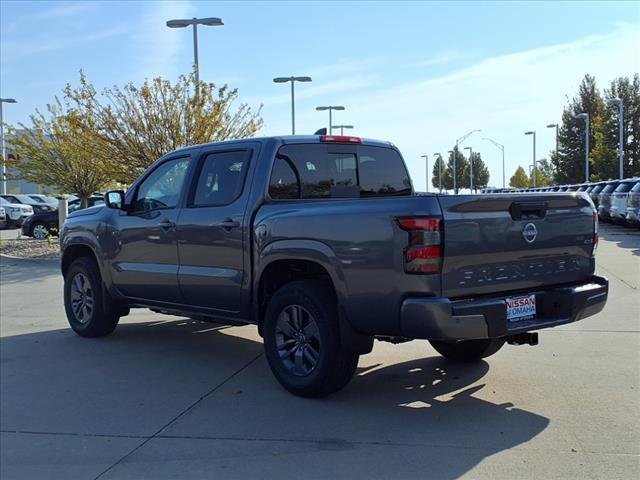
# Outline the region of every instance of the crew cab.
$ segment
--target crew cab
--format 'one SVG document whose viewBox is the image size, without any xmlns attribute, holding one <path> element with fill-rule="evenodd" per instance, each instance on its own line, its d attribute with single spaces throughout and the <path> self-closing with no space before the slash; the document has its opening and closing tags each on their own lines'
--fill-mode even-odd
<svg viewBox="0 0 640 480">
<path fill-rule="evenodd" d="M 504 344 L 537 344 L 537 330 L 574 322 L 601 311 L 608 296 L 608 279 L 594 275 L 598 230 L 597 216 L 592 201 L 583 193 L 454 195 L 416 194 L 400 152 L 390 143 L 353 137 L 317 135 L 276 137 L 219 142 L 180 149 L 159 159 L 126 191 L 107 192 L 104 205 L 71 213 L 61 231 L 65 310 L 71 327 L 82 337 L 109 335 L 131 307 L 144 307 L 163 313 L 232 324 L 256 324 L 264 342 L 266 358 L 277 380 L 289 391 L 300 396 L 324 396 L 343 388 L 354 374 L 360 355 L 371 352 L 374 339 L 396 342 L 426 338 L 440 354 L 454 361 L 477 361 L 497 352 Z"/>
</svg>

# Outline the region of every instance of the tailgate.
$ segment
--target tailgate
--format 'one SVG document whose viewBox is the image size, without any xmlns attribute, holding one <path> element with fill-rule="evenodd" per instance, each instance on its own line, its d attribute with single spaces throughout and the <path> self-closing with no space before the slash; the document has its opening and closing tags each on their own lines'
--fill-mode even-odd
<svg viewBox="0 0 640 480">
<path fill-rule="evenodd" d="M 443 196 L 438 197 L 443 212 L 444 224 L 444 245 L 442 275 L 442 295 L 448 297 L 466 297 L 489 293 L 533 288 L 541 286 L 573 282 L 589 278 L 594 272 L 594 260 L 592 256 L 594 245 L 594 209 L 592 204 L 583 194 L 559 193 L 526 195 L 518 194 Z"/>
</svg>

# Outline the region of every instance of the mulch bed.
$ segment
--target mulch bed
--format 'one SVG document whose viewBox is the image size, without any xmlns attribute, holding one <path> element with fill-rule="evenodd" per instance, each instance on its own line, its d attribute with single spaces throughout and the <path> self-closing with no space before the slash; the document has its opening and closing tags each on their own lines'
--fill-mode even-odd
<svg viewBox="0 0 640 480">
<path fill-rule="evenodd" d="M 0 241 L 0 254 L 14 257 L 36 259 L 53 259 L 60 258 L 60 246 L 58 240 L 54 239 L 51 244 L 47 240 L 25 239 L 20 240 L 4 240 Z"/>
</svg>

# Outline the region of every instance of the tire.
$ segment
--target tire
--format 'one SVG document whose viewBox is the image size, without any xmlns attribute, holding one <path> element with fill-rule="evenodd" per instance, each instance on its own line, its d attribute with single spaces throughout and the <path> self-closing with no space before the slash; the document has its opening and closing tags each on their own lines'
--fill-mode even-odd
<svg viewBox="0 0 640 480">
<path fill-rule="evenodd" d="M 469 340 L 456 342 L 452 342 L 437 340 L 428 340 L 433 348 L 442 356 L 450 360 L 458 362 L 475 362 L 492 355 L 499 351 L 506 341 L 500 337 L 495 339 L 485 339 Z"/>
<path fill-rule="evenodd" d="M 47 238 L 50 234 L 50 233 L 45 223 L 41 222 L 37 222 L 31 227 L 30 236 L 36 239 L 43 240 Z"/>
<path fill-rule="evenodd" d="M 295 395 L 305 397 L 323 397 L 339 390 L 346 386 L 353 376 L 357 367 L 359 355 L 344 349 L 340 341 L 337 302 L 333 291 L 326 282 L 315 280 L 293 281 L 280 288 L 271 299 L 265 313 L 263 334 L 266 358 L 275 377 L 284 388 Z"/>
<path fill-rule="evenodd" d="M 85 337 L 101 337 L 110 334 L 117 325 L 119 318 L 117 307 L 104 287 L 96 261 L 90 257 L 80 257 L 70 265 L 65 276 L 64 287 L 64 301 L 67 318 L 72 329 L 79 335 Z"/>
</svg>

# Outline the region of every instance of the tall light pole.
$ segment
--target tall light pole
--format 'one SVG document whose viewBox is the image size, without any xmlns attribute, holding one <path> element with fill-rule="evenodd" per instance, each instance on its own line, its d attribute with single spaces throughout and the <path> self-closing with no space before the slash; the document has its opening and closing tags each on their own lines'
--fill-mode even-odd
<svg viewBox="0 0 640 480">
<path fill-rule="evenodd" d="M 428 181 L 429 168 L 428 170 L 428 155 L 424 154 L 426 155 L 421 155 L 421 158 L 425 158 L 426 164 L 426 192 L 430 191 L 429 190 Z"/>
<path fill-rule="evenodd" d="M 502 170 L 503 184 L 503 188 L 506 188 L 505 167 L 504 145 L 503 145 L 492 139 L 487 137 L 483 137 L 482 139 L 490 142 L 500 149 L 502 153 Z"/>
<path fill-rule="evenodd" d="M 294 85 L 295 82 L 310 82 L 312 81 L 311 77 L 305 76 L 292 76 L 288 77 L 277 77 L 273 79 L 273 83 L 282 83 L 291 82 L 291 109 L 292 131 L 292 135 L 295 135 L 295 108 Z"/>
<path fill-rule="evenodd" d="M 533 181 L 533 187 L 536 187 L 536 155 L 536 132 L 534 131 L 528 131 L 524 133 L 526 134 L 524 135 L 532 135 L 533 137 L 533 173 L 532 177 Z"/>
<path fill-rule="evenodd" d="M 6 175 L 6 164 L 5 139 L 4 135 L 3 114 L 3 109 L 2 107 L 3 103 L 17 103 L 16 99 L 10 98 L 0 98 L 0 136 L 2 159 L 2 167 L 1 172 L 2 176 L 1 191 L 2 195 L 7 193 Z"/>
<path fill-rule="evenodd" d="M 199 85 L 199 71 L 198 52 L 197 29 L 197 25 L 212 26 L 220 26 L 224 25 L 222 19 L 216 17 L 200 18 L 194 18 L 190 19 L 174 19 L 166 22 L 167 27 L 172 28 L 184 28 L 189 26 L 193 26 L 194 61 L 196 85 Z"/>
<path fill-rule="evenodd" d="M 465 150 L 469 150 L 470 154 L 470 162 L 469 160 L 470 166 L 470 190 L 472 194 L 473 192 L 473 166 L 472 162 L 473 158 L 473 154 L 472 147 L 464 147 Z"/>
<path fill-rule="evenodd" d="M 345 110 L 345 106 L 319 106 L 315 108 L 318 111 L 324 111 L 328 110 L 329 112 L 329 126 L 328 133 L 330 136 L 332 129 L 332 110 L 341 111 Z"/>
<path fill-rule="evenodd" d="M 442 192 L 442 166 L 443 162 L 442 157 L 440 153 L 434 153 L 433 156 L 435 157 L 437 156 L 439 160 L 439 186 L 439 191 Z"/>
<path fill-rule="evenodd" d="M 585 120 L 585 182 L 589 182 L 589 129 L 590 131 L 589 122 L 589 113 L 580 113 L 574 117 Z"/>
<path fill-rule="evenodd" d="M 618 106 L 618 116 L 619 138 L 619 143 L 618 147 L 619 155 L 619 180 L 624 178 L 623 164 L 624 150 L 623 136 L 624 120 L 623 114 L 624 110 L 623 100 L 619 98 L 613 98 L 615 99 L 610 99 L 606 102 L 609 104 Z"/>
<path fill-rule="evenodd" d="M 458 150 L 458 146 L 471 135 L 476 132 L 480 132 L 480 129 L 476 129 L 469 132 L 456 140 L 455 148 L 455 152 L 453 156 L 453 184 L 454 194 L 457 194 L 457 183 L 456 154 Z"/>
<path fill-rule="evenodd" d="M 344 129 L 351 129 L 355 128 L 351 125 L 334 125 L 333 127 L 332 125 L 332 129 L 340 129 L 340 134 L 341 136 L 344 135 Z"/>
</svg>

